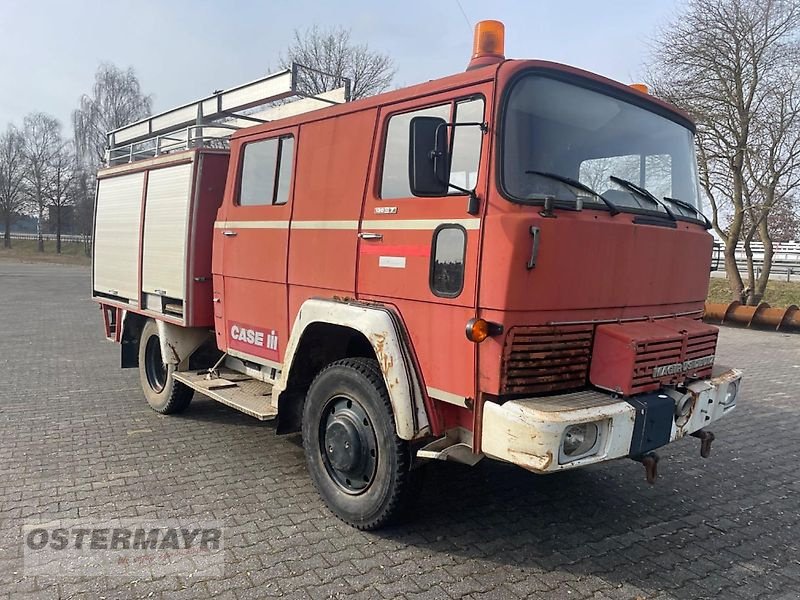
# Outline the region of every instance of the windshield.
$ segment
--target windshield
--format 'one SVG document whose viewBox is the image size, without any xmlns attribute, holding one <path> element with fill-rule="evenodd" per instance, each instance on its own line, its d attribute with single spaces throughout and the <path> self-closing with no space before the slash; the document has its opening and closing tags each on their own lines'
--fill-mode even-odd
<svg viewBox="0 0 800 600">
<path fill-rule="evenodd" d="M 636 209 L 666 214 L 670 210 L 680 216 L 698 218 L 690 208 L 664 199 L 675 199 L 699 208 L 696 163 L 692 131 L 678 123 L 631 103 L 590 89 L 538 74 L 530 74 L 518 79 L 509 95 L 504 122 L 502 162 L 503 189 L 516 200 L 539 199 L 544 195 L 552 195 L 558 200 L 581 201 L 586 208 L 603 206 L 601 199 L 564 182 L 564 178 L 576 180 L 599 194 L 621 210 Z M 650 192 L 658 201 L 612 180 L 611 176 L 630 182 Z"/>
</svg>

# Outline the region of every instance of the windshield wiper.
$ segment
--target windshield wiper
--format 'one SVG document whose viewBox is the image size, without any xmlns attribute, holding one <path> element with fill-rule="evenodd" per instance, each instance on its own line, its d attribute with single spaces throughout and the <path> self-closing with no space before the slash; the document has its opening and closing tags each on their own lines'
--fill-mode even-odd
<svg viewBox="0 0 800 600">
<path fill-rule="evenodd" d="M 677 217 L 673 211 L 667 205 L 646 189 L 632 182 L 614 175 L 610 175 L 609 179 L 625 188 L 630 192 L 635 193 L 657 205 L 662 207 L 668 215 L 672 221 L 678 221 Z"/>
<path fill-rule="evenodd" d="M 587 185 L 579 181 L 572 178 L 555 173 L 535 170 L 526 170 L 525 173 L 530 174 L 537 175 L 555 180 L 583 191 L 591 195 L 600 199 L 609 209 L 611 216 L 619 214 L 620 210 L 614 203 L 607 199 Z"/>
<path fill-rule="evenodd" d="M 678 199 L 665 196 L 663 199 L 685 209 L 689 210 L 696 214 L 700 219 L 704 221 L 704 225 L 707 230 L 709 230 L 712 228 L 712 224 L 704 214 L 697 208 L 693 205 L 687 202 Z"/>
</svg>

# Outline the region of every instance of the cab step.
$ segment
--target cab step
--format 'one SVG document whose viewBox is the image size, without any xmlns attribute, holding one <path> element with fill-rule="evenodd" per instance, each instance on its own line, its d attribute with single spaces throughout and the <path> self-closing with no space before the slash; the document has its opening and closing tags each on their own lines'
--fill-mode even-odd
<svg viewBox="0 0 800 600">
<path fill-rule="evenodd" d="M 277 408 L 272 406 L 272 385 L 254 379 L 246 375 L 224 368 L 219 368 L 212 373 L 207 369 L 199 371 L 187 371 L 174 373 L 174 379 L 203 394 L 215 400 L 260 420 L 267 420 L 275 418 L 278 413 Z"/>
</svg>

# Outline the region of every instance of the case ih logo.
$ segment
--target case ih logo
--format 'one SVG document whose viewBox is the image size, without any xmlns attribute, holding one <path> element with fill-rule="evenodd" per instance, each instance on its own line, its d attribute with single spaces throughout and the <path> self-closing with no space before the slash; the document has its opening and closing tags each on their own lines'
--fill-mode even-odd
<svg viewBox="0 0 800 600">
<path fill-rule="evenodd" d="M 233 323 L 230 327 L 230 346 L 237 349 L 276 360 L 278 359 L 278 336 L 275 330 L 266 331 L 255 327 L 238 323 Z"/>
<path fill-rule="evenodd" d="M 671 375 L 680 374 L 689 371 L 694 370 L 712 365 L 715 359 L 715 355 L 707 356 L 682 362 L 659 366 L 655 367 L 653 371 L 653 377 L 658 378 Z"/>
</svg>

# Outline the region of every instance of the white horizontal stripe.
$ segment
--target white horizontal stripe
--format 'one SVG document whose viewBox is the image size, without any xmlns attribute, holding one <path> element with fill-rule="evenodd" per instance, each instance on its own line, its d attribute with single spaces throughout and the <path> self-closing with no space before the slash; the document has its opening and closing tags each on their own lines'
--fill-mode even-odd
<svg viewBox="0 0 800 600">
<path fill-rule="evenodd" d="M 358 230 L 358 220 L 348 221 L 301 221 L 291 221 L 291 229 L 322 229 L 345 230 Z"/>
<path fill-rule="evenodd" d="M 293 221 L 278 220 L 274 221 L 221 221 L 215 222 L 214 227 L 218 229 L 288 229 L 319 230 L 351 230 L 355 231 L 359 229 L 359 222 L 355 220 L 301 220 Z M 433 230 L 442 225 L 448 224 L 459 225 L 468 230 L 477 230 L 480 226 L 480 219 L 434 219 L 400 220 L 388 218 L 379 220 L 366 220 L 361 223 L 361 229 L 406 230 Z"/>
<path fill-rule="evenodd" d="M 427 387 L 427 392 L 430 397 L 463 407 L 467 408 L 467 403 L 465 397 L 442 390 L 431 387 Z"/>
<path fill-rule="evenodd" d="M 399 220 L 388 218 L 379 220 L 366 220 L 362 222 L 362 229 L 407 230 L 435 230 L 439 225 L 450 224 L 459 225 L 468 230 L 475 230 L 479 229 L 480 223 L 480 219 L 476 218 L 464 219 L 430 219 L 408 220 Z"/>
<path fill-rule="evenodd" d="M 218 229 L 289 229 L 289 221 L 218 221 L 220 222 L 215 222 L 214 227 Z"/>
</svg>

